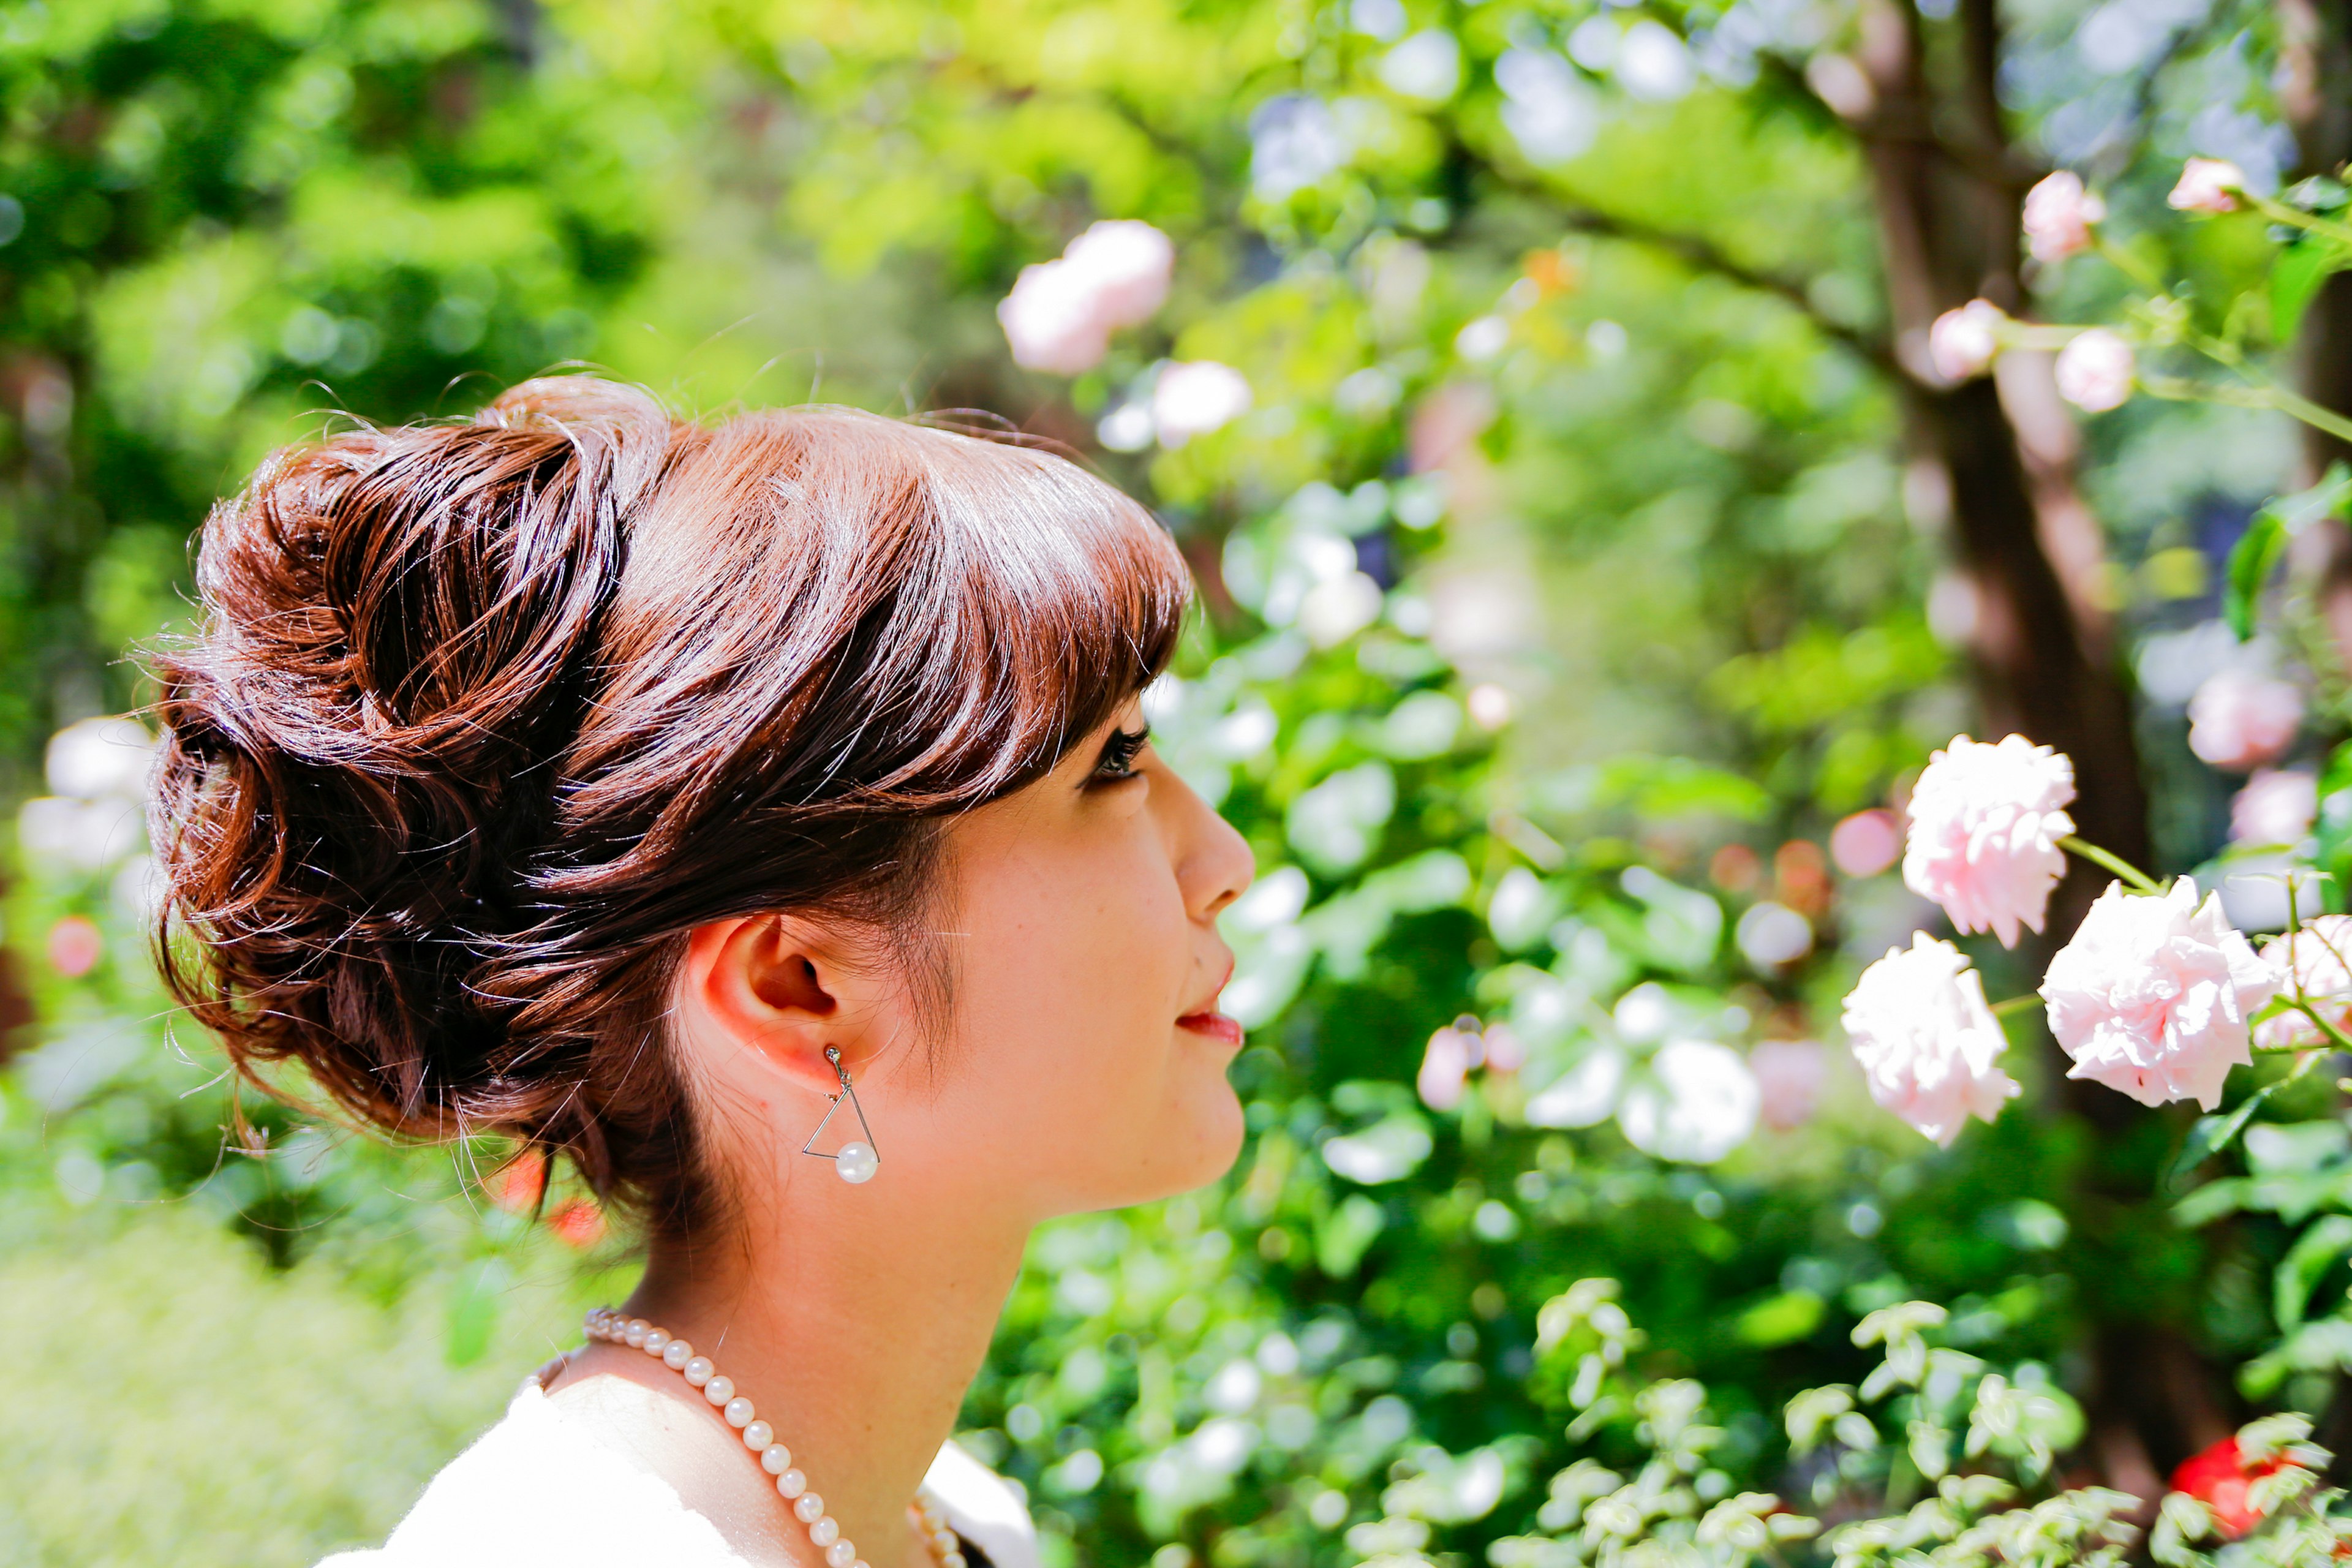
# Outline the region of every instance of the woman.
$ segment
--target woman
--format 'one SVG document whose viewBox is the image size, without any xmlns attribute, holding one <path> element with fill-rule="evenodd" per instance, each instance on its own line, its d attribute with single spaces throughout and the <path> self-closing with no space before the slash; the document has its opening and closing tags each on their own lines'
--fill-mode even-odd
<svg viewBox="0 0 2352 1568">
<path fill-rule="evenodd" d="M 1253 875 L 1247 847 L 1150 749 L 1138 699 L 1171 655 L 1190 595 L 1181 558 L 1142 508 L 1066 462 L 1035 451 L 831 408 L 748 414 L 710 428 L 674 420 L 642 392 L 583 376 L 526 383 L 466 425 L 357 430 L 278 455 L 207 521 L 199 568 L 205 630 L 161 666 L 168 740 L 157 797 L 170 982 L 249 1077 L 323 1098 L 396 1138 L 499 1133 L 571 1160 L 590 1188 L 642 1222 L 647 1263 L 635 1294 L 522 1387 L 504 1420 L 437 1478 L 384 1548 L 339 1563 L 790 1563 L 801 1568 L 1030 1568 L 1032 1539 L 1014 1493 L 945 1442 L 1036 1223 L 1189 1189 L 1229 1166 L 1243 1127 L 1224 1071 L 1242 1037 L 1215 1004 L 1232 964 L 1213 921 Z"/>
</svg>

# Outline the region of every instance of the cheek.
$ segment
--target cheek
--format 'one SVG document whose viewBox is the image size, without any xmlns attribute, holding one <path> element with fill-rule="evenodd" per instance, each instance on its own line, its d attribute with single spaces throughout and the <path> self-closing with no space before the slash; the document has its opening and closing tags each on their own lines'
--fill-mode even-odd
<svg viewBox="0 0 2352 1568">
<path fill-rule="evenodd" d="M 957 921 L 959 1054 L 976 1070 L 958 1075 L 946 1098 L 969 1105 L 988 1104 L 999 1150 L 1020 1152 L 1026 1167 L 1047 1147 L 1087 1168 L 1133 1161 L 1142 1134 L 1164 1135 L 1164 1122 L 1199 1095 L 1187 1079 L 1175 1020 L 1197 986 L 1192 932 L 1174 876 L 1155 836 L 1140 827 L 1087 842 L 1024 845 L 1024 852 L 971 866 Z M 1047 1179 L 1080 1177 L 1078 1170 L 1063 1170 Z"/>
</svg>

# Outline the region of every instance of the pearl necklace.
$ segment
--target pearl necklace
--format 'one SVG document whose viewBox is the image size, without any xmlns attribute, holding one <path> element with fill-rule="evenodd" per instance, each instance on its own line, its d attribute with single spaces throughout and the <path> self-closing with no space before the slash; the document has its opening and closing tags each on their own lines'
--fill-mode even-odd
<svg viewBox="0 0 2352 1568">
<path fill-rule="evenodd" d="M 732 1380 L 719 1373 L 709 1358 L 697 1354 L 690 1344 L 640 1319 L 626 1319 L 609 1309 L 598 1308 L 586 1314 L 585 1337 L 638 1349 L 684 1376 L 742 1437 L 806 1531 L 828 1568 L 870 1568 L 824 1509 L 824 1499 L 814 1491 L 785 1446 L 776 1441 L 770 1423 L 758 1418 L 751 1400 L 737 1394 Z M 938 1568 L 969 1568 L 961 1543 L 937 1498 L 926 1487 L 908 1510 L 920 1522 L 922 1533 Z"/>
</svg>

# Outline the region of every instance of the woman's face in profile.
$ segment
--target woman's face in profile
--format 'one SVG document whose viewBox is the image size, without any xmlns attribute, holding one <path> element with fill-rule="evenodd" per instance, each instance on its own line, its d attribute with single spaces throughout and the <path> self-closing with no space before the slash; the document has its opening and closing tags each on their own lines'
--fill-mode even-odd
<svg viewBox="0 0 2352 1568">
<path fill-rule="evenodd" d="M 1232 973 L 1232 954 L 1215 929 L 1216 915 L 1248 886 L 1255 868 L 1246 844 L 1148 745 L 1139 703 L 1131 702 L 1040 781 L 955 820 L 947 831 L 945 946 L 953 962 L 953 1036 L 937 1049 L 937 1090 L 923 1106 L 897 1092 L 888 1097 L 933 1124 L 914 1134 L 1038 1216 L 1137 1203 L 1195 1187 L 1222 1174 L 1239 1151 L 1244 1120 L 1226 1072 L 1241 1044 L 1240 1027 L 1217 1011 L 1217 994 Z M 956 1172 L 931 1170 L 932 1179 L 961 1180 Z"/>
</svg>

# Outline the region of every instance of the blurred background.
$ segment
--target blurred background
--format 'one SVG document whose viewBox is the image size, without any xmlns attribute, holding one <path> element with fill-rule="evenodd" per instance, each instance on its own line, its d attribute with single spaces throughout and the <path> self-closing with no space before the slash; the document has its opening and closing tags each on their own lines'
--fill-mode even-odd
<svg viewBox="0 0 2352 1568">
<path fill-rule="evenodd" d="M 702 414 L 816 398 L 1046 436 L 1150 502 L 1194 564 L 1204 613 L 1152 712 L 1168 754 L 1253 839 L 1264 877 L 1232 916 L 1250 1145 L 1216 1189 L 1043 1233 L 964 1420 L 967 1444 L 1028 1490 L 1052 1563 L 1231 1568 L 1455 1555 L 1533 1530 L 1575 1400 L 1545 1304 L 1584 1278 L 1618 1279 L 1646 1374 L 1706 1384 L 1717 1473 L 1832 1510 L 1906 1502 L 1901 1461 L 1797 1454 L 1778 1412 L 1798 1389 L 1860 1379 L 1859 1318 L 1916 1296 L 1949 1308 L 1943 1340 L 2032 1389 L 2053 1478 L 2141 1489 L 2261 1408 L 2343 1422 L 2345 1236 L 2306 1243 L 2352 1186 L 2329 1073 L 2272 1102 L 2277 1123 L 2201 1171 L 2178 1157 L 2193 1121 L 2074 1084 L 2032 1020 L 2011 1029 L 2024 1099 L 1944 1151 L 1872 1105 L 1840 1041 L 1837 1002 L 1863 963 L 1941 919 L 1894 871 L 1907 782 L 1951 734 L 2022 731 L 2074 757 L 2084 835 L 2161 870 L 2218 876 L 2249 930 L 2284 919 L 2250 845 L 2305 836 L 2343 721 L 2336 534 L 2298 538 L 2284 608 L 2251 643 L 2221 625 L 2223 561 L 2264 499 L 2311 483 L 2332 454 L 2273 411 L 2146 395 L 2093 416 L 2063 402 L 2043 353 L 1954 385 L 1929 363 L 1929 321 L 1974 296 L 2053 321 L 2126 317 L 2137 266 L 2222 314 L 2251 363 L 2328 407 L 2352 407 L 2352 294 L 2321 265 L 2291 281 L 2258 215 L 2182 224 L 2164 202 L 2186 154 L 2230 158 L 2264 192 L 2338 169 L 2352 146 L 2343 18 L 2305 0 L 11 0 L 0 13 L 0 788 L 7 810 L 0 1007 L 0 1563 L 298 1563 L 381 1533 L 592 1304 L 626 1293 L 630 1256 L 587 1197 L 490 1146 L 393 1152 L 247 1099 L 240 1142 L 218 1052 L 169 1021 L 144 947 L 140 647 L 189 623 L 192 530 L 268 450 L 336 421 L 455 416 L 550 366 L 598 365 Z M 1098 342 L 1012 350 L 1014 284 L 1101 219 L 1142 219 L 1173 241 L 1170 298 Z M 2035 260 L 2019 234 L 2024 191 L 2062 165 L 2104 194 L 2110 258 Z M 2029 984 L 2035 950 L 1970 943 L 1996 994 Z M 2077 877 L 2060 892 L 2062 932 L 2096 888 Z"/>
</svg>

